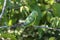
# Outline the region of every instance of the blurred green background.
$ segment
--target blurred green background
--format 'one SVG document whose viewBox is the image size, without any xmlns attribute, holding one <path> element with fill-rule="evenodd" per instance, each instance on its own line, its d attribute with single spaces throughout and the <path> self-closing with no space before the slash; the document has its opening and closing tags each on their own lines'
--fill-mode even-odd
<svg viewBox="0 0 60 40">
<path fill-rule="evenodd" d="M 26 23 L 26 28 L 25 29 L 20 26 L 18 27 L 17 28 L 18 24 L 16 27 L 16 29 L 11 28 L 13 29 L 5 28 L 0 28 L 0 40 L 60 40 L 60 30 L 51 29 L 41 28 L 33 27 L 33 25 L 41 26 L 42 25 L 48 25 L 48 27 L 56 28 L 59 29 L 60 27 L 60 1 L 58 0 L 6 0 L 6 4 L 3 16 L 2 17 L 1 19 L 0 17 L 0 27 L 6 26 L 11 27 L 11 26 L 19 23 L 21 24 L 23 24 L 18 21 L 22 20 L 23 22 L 23 19 Z M 0 14 L 1 14 L 3 7 L 5 1 L 4 0 L 0 0 Z"/>
</svg>

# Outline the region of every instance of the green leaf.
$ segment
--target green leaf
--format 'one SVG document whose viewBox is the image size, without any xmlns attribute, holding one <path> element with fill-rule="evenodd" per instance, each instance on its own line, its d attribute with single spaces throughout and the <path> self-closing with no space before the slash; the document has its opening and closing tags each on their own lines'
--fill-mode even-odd
<svg viewBox="0 0 60 40">
<path fill-rule="evenodd" d="M 49 40 L 56 40 L 56 38 L 54 37 L 50 37 Z"/>
<path fill-rule="evenodd" d="M 8 23 L 8 26 L 11 26 L 12 24 L 12 20 L 10 19 Z"/>
<path fill-rule="evenodd" d="M 53 5 L 53 11 L 55 16 L 60 17 L 60 4 L 56 3 Z"/>
<path fill-rule="evenodd" d="M 11 40 L 16 40 L 15 36 L 16 37 L 17 36 L 10 34 L 6 33 L 2 33 L 1 36 L 4 38 L 11 38 Z"/>
</svg>

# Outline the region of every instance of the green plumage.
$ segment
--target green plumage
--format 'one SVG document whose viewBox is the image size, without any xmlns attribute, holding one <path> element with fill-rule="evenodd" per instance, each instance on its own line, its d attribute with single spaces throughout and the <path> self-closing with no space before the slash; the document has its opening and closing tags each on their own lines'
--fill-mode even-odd
<svg viewBox="0 0 60 40">
<path fill-rule="evenodd" d="M 29 27 L 31 25 L 39 25 L 40 21 L 43 16 L 43 15 L 40 9 L 37 5 L 32 5 L 31 8 L 32 11 L 30 15 L 26 18 L 25 23 L 25 27 L 23 28 Z M 39 38 L 41 38 L 42 37 L 44 32 L 43 31 L 41 28 L 38 28 Z"/>
<path fill-rule="evenodd" d="M 37 12 L 36 11 L 32 11 L 32 13 L 27 17 L 25 21 L 25 25 L 32 25 L 35 21 L 37 16 Z"/>
<path fill-rule="evenodd" d="M 26 19 L 25 21 L 25 25 L 39 25 L 40 19 L 42 18 L 42 14 L 40 8 L 38 6 L 34 5 L 32 6 L 31 7 L 32 12 L 30 14 Z"/>
<path fill-rule="evenodd" d="M 26 27 L 30 27 L 32 25 L 39 25 L 40 21 L 43 16 L 43 15 L 40 9 L 37 5 L 32 5 L 30 9 L 31 9 L 32 12 L 30 14 L 26 19 L 24 23 L 24 25 L 22 29 L 21 28 L 22 32 L 23 32 Z M 39 38 L 41 38 L 43 34 L 42 35 L 43 31 L 41 28 L 38 28 Z M 41 31 L 40 32 L 40 30 L 41 30 Z"/>
</svg>

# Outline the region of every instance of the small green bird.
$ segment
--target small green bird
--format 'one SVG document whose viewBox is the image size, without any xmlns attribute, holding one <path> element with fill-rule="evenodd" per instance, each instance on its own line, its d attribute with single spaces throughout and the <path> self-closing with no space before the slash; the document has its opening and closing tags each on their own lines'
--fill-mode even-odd
<svg viewBox="0 0 60 40">
<path fill-rule="evenodd" d="M 26 19 L 24 24 L 27 25 L 39 25 L 40 20 L 42 17 L 42 13 L 39 7 L 35 5 L 36 6 L 33 6 L 31 7 L 32 11 L 28 17 Z"/>
</svg>

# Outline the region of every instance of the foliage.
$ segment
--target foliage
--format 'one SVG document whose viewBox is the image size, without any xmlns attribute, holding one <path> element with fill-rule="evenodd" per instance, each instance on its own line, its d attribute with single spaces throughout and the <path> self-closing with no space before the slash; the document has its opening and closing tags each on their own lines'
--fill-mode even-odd
<svg viewBox="0 0 60 40">
<path fill-rule="evenodd" d="M 1 19 L 0 17 L 0 25 L 1 27 L 5 26 L 9 26 L 6 28 L 0 28 L 0 39 L 9 40 L 59 40 L 60 38 L 60 31 L 58 30 L 60 27 L 60 12 L 59 14 L 60 10 L 60 3 L 58 2 L 56 1 L 58 0 L 7 0 L 6 5 L 6 7 L 3 15 Z M 4 0 L 0 0 L 0 14 L 2 12 Z M 45 25 L 49 25 L 47 26 L 52 28 L 54 29 L 43 28 L 39 28 L 36 26 L 40 26 L 43 25 L 41 26 Z M 24 21 L 23 23 L 19 23 L 20 19 L 21 20 L 25 20 Z M 13 27 L 11 26 L 16 25 Z M 18 25 L 19 24 L 19 27 Z"/>
</svg>

